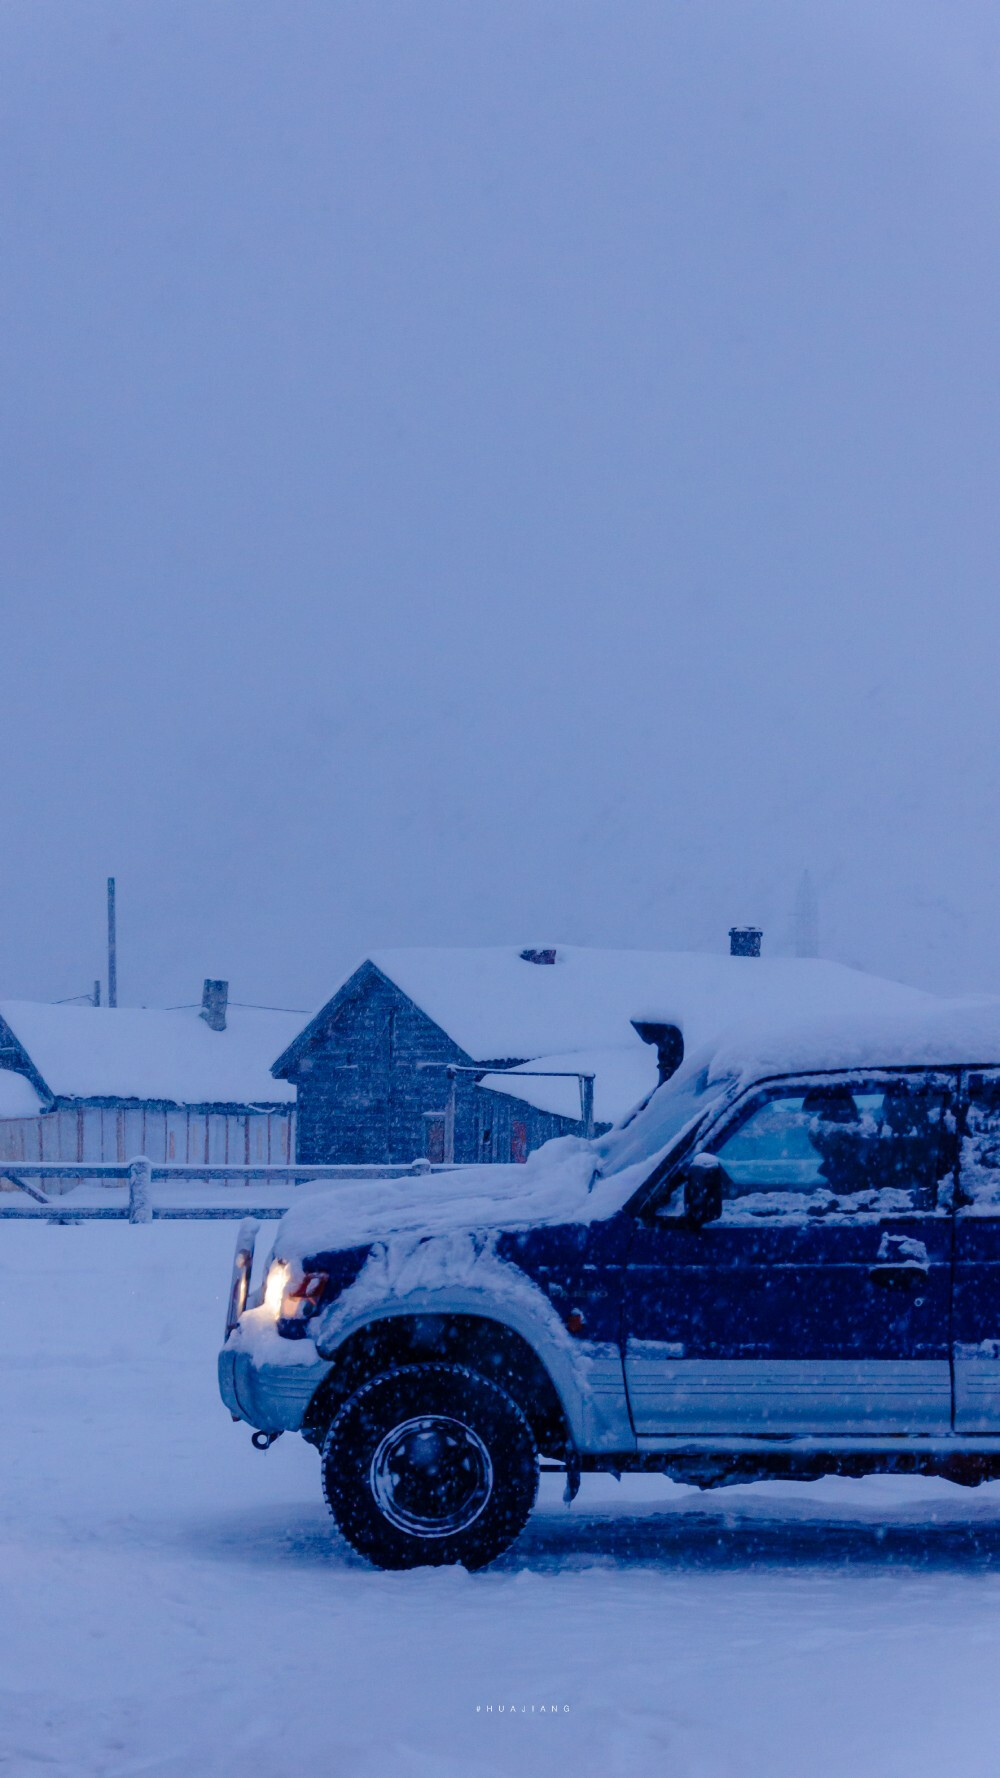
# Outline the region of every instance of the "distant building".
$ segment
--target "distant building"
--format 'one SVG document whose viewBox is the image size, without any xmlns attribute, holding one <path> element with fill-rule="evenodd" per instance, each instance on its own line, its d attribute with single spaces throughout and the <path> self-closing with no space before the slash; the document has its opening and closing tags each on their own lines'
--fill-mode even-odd
<svg viewBox="0 0 1000 1778">
<path fill-rule="evenodd" d="M 597 1132 L 621 1118 L 675 1066 L 684 1047 L 690 1054 L 732 1024 L 764 1012 L 843 1012 L 861 1004 L 901 1010 L 926 996 L 827 961 L 681 953 L 594 950 L 566 947 L 519 951 L 512 948 L 387 950 L 374 952 L 350 975 L 274 1063 L 273 1075 L 297 1089 L 297 1159 L 303 1162 L 405 1163 L 423 1155 L 430 1160 L 517 1162 L 552 1136 L 586 1133 L 578 1074 L 594 1076 L 593 1113 Z"/>
<path fill-rule="evenodd" d="M 143 1153 L 152 1160 L 198 1164 L 288 1162 L 295 1159 L 295 1089 L 272 1078 L 269 1064 L 301 1025 L 301 1015 L 227 1007 L 226 983 L 207 983 L 203 1007 L 173 1011 L 0 1001 L 0 1167 L 20 1161 L 121 1162 Z"/>
</svg>

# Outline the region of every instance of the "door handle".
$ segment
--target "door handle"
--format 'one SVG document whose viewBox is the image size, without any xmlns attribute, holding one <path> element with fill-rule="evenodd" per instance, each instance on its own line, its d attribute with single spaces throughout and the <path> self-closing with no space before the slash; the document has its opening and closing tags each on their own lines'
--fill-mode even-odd
<svg viewBox="0 0 1000 1778">
<path fill-rule="evenodd" d="M 901 1291 L 912 1291 L 928 1282 L 928 1269 L 919 1265 L 893 1264 L 869 1266 L 868 1273 L 871 1282 L 878 1288 Z"/>
</svg>

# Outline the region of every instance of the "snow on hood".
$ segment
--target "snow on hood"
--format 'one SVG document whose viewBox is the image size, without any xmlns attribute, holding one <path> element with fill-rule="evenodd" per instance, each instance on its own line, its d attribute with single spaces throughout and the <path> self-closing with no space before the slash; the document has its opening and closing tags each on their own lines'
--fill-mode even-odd
<svg viewBox="0 0 1000 1778">
<path fill-rule="evenodd" d="M 605 1219 L 618 1211 L 684 1131 L 722 1097 L 722 1084 L 708 1082 L 704 1069 L 675 1088 L 673 1080 L 655 1092 L 656 1117 L 636 1120 L 592 1143 L 576 1137 L 555 1138 L 529 1156 L 527 1163 L 460 1168 L 453 1172 L 354 1185 L 314 1188 L 294 1204 L 280 1223 L 273 1250 L 284 1257 L 330 1251 L 411 1235 L 430 1237 L 465 1231 L 496 1231 L 572 1222 L 585 1223 Z"/>
<path fill-rule="evenodd" d="M 596 1176 L 594 1145 L 573 1137 L 553 1140 L 531 1156 L 526 1164 L 465 1168 L 448 1173 L 311 1192 L 286 1213 L 275 1236 L 274 1252 L 284 1257 L 332 1251 L 410 1236 L 439 1237 L 459 1232 L 512 1230 L 540 1225 L 600 1220 L 617 1212 L 651 1169 L 648 1157 L 609 1177 Z"/>
<path fill-rule="evenodd" d="M 439 1235 L 463 1229 L 499 1229 L 566 1220 L 587 1203 L 595 1169 L 593 1145 L 569 1136 L 549 1143 L 530 1156 L 526 1164 L 486 1165 L 443 1173 L 312 1190 L 289 1209 L 278 1228 L 274 1251 L 284 1256 L 349 1248 L 405 1234 Z"/>
</svg>

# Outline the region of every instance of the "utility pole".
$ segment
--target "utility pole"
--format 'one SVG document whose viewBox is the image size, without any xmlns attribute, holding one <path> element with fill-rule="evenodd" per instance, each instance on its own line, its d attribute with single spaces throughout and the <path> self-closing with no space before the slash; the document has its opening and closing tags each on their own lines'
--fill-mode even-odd
<svg viewBox="0 0 1000 1778">
<path fill-rule="evenodd" d="M 117 1007 L 117 960 L 115 884 L 115 877 L 109 877 L 107 881 L 108 956 L 108 1007 Z"/>
<path fill-rule="evenodd" d="M 99 1007 L 101 1003 L 101 984 L 99 979 L 95 979 L 92 1000 L 93 1007 Z"/>
</svg>

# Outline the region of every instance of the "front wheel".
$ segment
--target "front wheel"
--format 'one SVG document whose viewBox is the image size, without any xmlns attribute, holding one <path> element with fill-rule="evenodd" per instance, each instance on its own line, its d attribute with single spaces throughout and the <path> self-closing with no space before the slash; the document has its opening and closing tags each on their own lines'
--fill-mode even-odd
<svg viewBox="0 0 1000 1778">
<path fill-rule="evenodd" d="M 510 1546 L 525 1524 L 535 1500 L 538 1478 L 538 1453 L 530 1427 L 520 1408 L 504 1390 L 463 1365 L 426 1363 L 398 1366 L 367 1381 L 341 1406 L 328 1431 L 322 1450 L 323 1487 L 327 1504 L 348 1542 L 377 1566 L 394 1569 L 460 1563 L 471 1569 L 484 1566 Z"/>
</svg>

